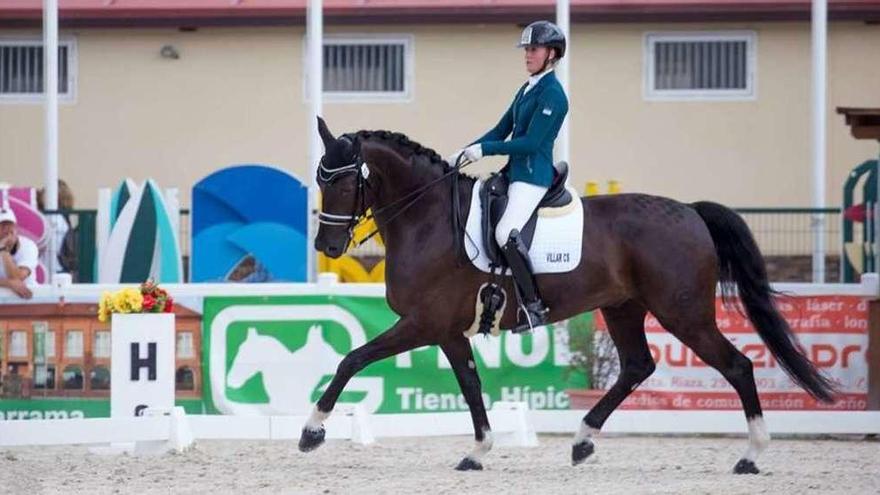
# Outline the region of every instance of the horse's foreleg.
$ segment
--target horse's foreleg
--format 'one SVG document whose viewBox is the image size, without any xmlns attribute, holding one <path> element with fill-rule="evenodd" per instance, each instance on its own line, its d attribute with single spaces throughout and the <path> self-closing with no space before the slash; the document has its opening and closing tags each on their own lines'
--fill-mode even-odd
<svg viewBox="0 0 880 495">
<path fill-rule="evenodd" d="M 454 337 L 449 341 L 441 344 L 441 348 L 449 361 L 452 367 L 471 414 L 475 433 L 476 444 L 472 452 L 462 459 L 456 467 L 457 470 L 483 470 L 481 460 L 490 450 L 493 442 L 490 427 L 481 392 L 481 382 L 477 370 L 469 340 L 461 336 Z"/>
<path fill-rule="evenodd" d="M 645 309 L 633 300 L 615 308 L 603 308 L 602 312 L 608 326 L 609 332 L 616 346 L 620 360 L 621 370 L 617 380 L 607 392 L 582 420 L 573 442 L 571 459 L 573 466 L 582 463 L 594 452 L 595 448 L 592 438 L 600 429 L 609 416 L 642 381 L 649 377 L 654 370 L 655 366 L 647 344 L 644 328 Z"/>
<path fill-rule="evenodd" d="M 423 334 L 418 332 L 418 327 L 411 319 L 403 318 L 392 327 L 369 342 L 346 355 L 339 365 L 336 373 L 330 384 L 317 403 L 310 417 L 303 428 L 299 444 L 299 449 L 304 452 L 312 451 L 323 443 L 325 434 L 323 423 L 333 409 L 341 393 L 348 382 L 354 375 L 365 367 L 374 362 L 429 343 L 425 338 Z"/>
</svg>

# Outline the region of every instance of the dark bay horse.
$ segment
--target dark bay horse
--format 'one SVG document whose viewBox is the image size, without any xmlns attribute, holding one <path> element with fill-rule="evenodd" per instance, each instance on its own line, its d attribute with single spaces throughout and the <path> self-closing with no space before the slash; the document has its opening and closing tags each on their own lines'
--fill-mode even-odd
<svg viewBox="0 0 880 495">
<path fill-rule="evenodd" d="M 715 320 L 716 285 L 720 282 L 725 297 L 738 297 L 747 316 L 776 359 L 794 381 L 819 400 L 833 401 L 834 387 L 801 352 L 789 327 L 775 307 L 762 256 L 745 222 L 727 207 L 708 202 L 686 204 L 640 193 L 581 198 L 584 213 L 583 254 L 579 267 L 569 273 L 537 275 L 537 282 L 554 322 L 597 308 L 601 310 L 620 357 L 621 371 L 616 382 L 581 421 L 572 448 L 572 464 L 582 463 L 594 450 L 592 439 L 612 412 L 655 369 L 643 326 L 648 310 L 669 331 L 732 384 L 742 402 L 749 430 L 749 448 L 733 469 L 737 473 L 757 473 L 756 459 L 769 443 L 750 361 L 720 333 Z M 332 258 L 341 256 L 350 244 L 352 227 L 370 206 L 386 247 L 387 304 L 401 317 L 390 329 L 345 357 L 305 426 L 298 447 L 305 452 L 324 442 L 324 424 L 350 377 L 371 363 L 423 345 L 439 345 L 451 364 L 472 417 L 477 446 L 456 467 L 461 470 L 482 469 L 481 462 L 493 443 L 481 392 L 481 385 L 469 340 L 463 333 L 475 320 L 477 291 L 491 276 L 474 268 L 460 251 L 461 233 L 453 230 L 453 187 L 458 187 L 462 214 L 466 215 L 475 178 L 459 174 L 436 153 L 399 134 L 385 131 L 363 131 L 335 138 L 321 118 L 318 127 L 326 150 L 317 174 L 322 196 L 321 224 L 314 247 Z M 510 303 L 502 315 L 501 328 L 512 328 L 517 304 Z M 505 293 L 514 294 L 511 280 L 505 276 Z"/>
</svg>

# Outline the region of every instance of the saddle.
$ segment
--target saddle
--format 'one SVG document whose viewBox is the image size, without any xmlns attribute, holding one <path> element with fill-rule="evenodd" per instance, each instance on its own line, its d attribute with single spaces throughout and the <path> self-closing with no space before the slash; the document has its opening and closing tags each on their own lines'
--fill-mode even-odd
<svg viewBox="0 0 880 495">
<path fill-rule="evenodd" d="M 498 172 L 491 175 L 482 185 L 479 194 L 483 214 L 481 226 L 485 252 L 492 265 L 497 266 L 505 266 L 501 251 L 495 239 L 495 229 L 505 210 L 508 202 L 508 194 L 509 180 L 505 174 Z M 554 165 L 554 178 L 552 184 L 524 227 L 520 234 L 527 248 L 531 248 L 538 216 L 538 210 L 542 208 L 555 208 L 568 205 L 573 199 L 571 193 L 565 188 L 569 170 L 568 162 L 561 161 Z"/>
</svg>

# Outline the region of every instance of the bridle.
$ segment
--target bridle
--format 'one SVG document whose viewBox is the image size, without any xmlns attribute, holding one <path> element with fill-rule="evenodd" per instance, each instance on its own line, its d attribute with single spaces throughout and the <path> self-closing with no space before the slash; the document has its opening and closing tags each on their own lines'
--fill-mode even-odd
<svg viewBox="0 0 880 495">
<path fill-rule="evenodd" d="M 364 219 L 366 210 L 365 187 L 369 187 L 362 169 L 366 168 L 366 164 L 361 162 L 360 157 L 356 156 L 352 163 L 334 168 L 327 167 L 322 156 L 318 169 L 318 179 L 327 184 L 331 184 L 340 177 L 354 173 L 357 179 L 357 189 L 354 209 L 350 215 L 336 214 L 319 211 L 318 220 L 320 224 L 346 227 L 348 232 L 348 242 L 352 240 L 355 226 Z"/>
<path fill-rule="evenodd" d="M 355 227 L 361 222 L 376 218 L 381 214 L 409 199 L 410 201 L 388 216 L 384 223 L 389 224 L 425 195 L 430 188 L 449 177 L 456 176 L 453 180 L 454 203 L 458 202 L 458 183 L 457 176 L 462 168 L 471 163 L 460 156 L 454 166 L 439 177 L 423 185 L 382 207 L 374 210 L 369 215 L 365 213 L 369 207 L 366 203 L 366 189 L 372 189 L 367 179 L 369 175 L 369 168 L 357 153 L 351 163 L 334 168 L 326 167 L 322 156 L 318 169 L 318 179 L 329 185 L 343 175 L 356 174 L 357 186 L 356 196 L 352 213 L 347 215 L 326 213 L 321 210 L 318 214 L 319 224 L 346 227 L 348 238 L 346 245 L 352 244 Z M 356 248 L 365 243 L 379 232 L 378 227 L 352 247 Z"/>
</svg>

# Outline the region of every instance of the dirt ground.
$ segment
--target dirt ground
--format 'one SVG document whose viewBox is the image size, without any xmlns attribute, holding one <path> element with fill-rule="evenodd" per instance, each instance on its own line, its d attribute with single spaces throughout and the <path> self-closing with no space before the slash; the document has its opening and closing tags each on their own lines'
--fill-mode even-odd
<svg viewBox="0 0 880 495">
<path fill-rule="evenodd" d="M 758 462 L 761 475 L 738 476 L 729 473 L 747 446 L 745 438 L 645 437 L 608 437 L 597 440 L 597 452 L 585 465 L 570 466 L 570 437 L 541 435 L 538 448 L 496 448 L 484 459 L 484 471 L 459 473 L 452 469 L 469 450 L 473 441 L 468 437 L 381 439 L 374 445 L 364 446 L 333 440 L 310 454 L 299 453 L 294 442 L 242 441 L 200 441 L 186 453 L 147 457 L 97 455 L 85 447 L 31 447 L 0 450 L 0 494 L 62 493 L 213 494 L 232 493 L 263 494 L 309 493 L 321 494 L 378 493 L 436 493 L 463 494 L 486 493 L 597 493 L 754 494 L 759 493 L 880 494 L 880 442 L 871 440 L 775 439 Z"/>
</svg>

